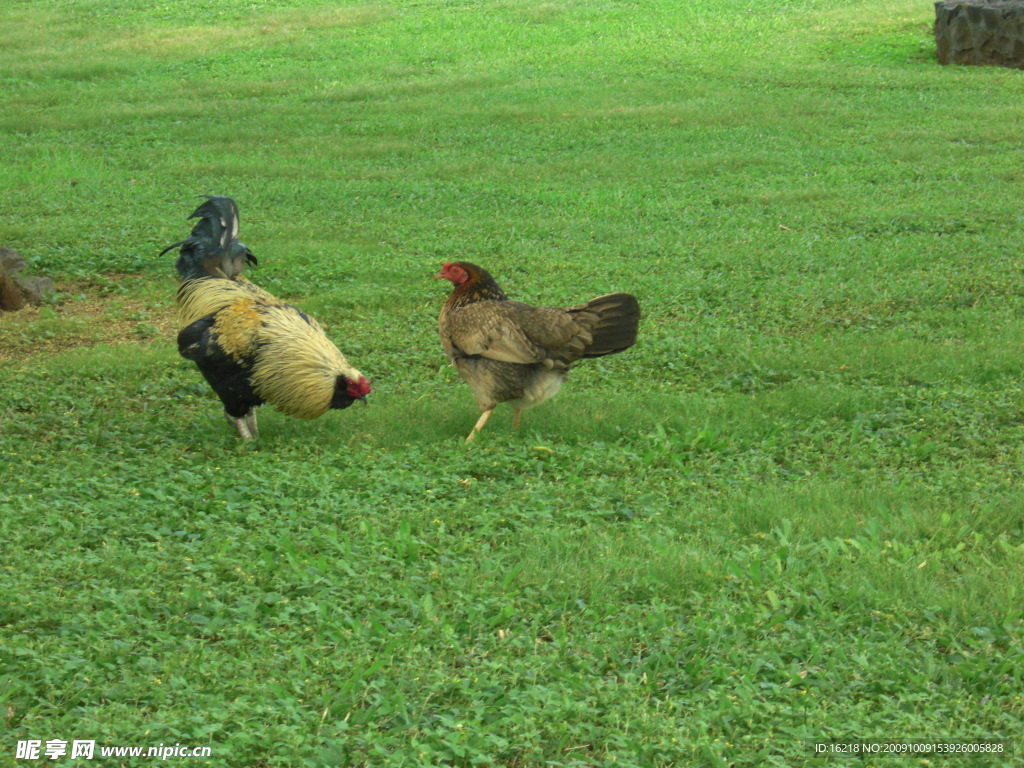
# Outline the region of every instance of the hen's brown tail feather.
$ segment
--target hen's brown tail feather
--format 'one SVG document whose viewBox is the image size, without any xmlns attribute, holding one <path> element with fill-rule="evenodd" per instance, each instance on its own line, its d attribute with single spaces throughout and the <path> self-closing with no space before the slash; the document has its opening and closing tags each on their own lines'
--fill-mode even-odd
<svg viewBox="0 0 1024 768">
<path fill-rule="evenodd" d="M 598 297 L 583 305 L 570 309 L 581 323 L 585 325 L 592 336 L 592 340 L 587 346 L 581 357 L 592 358 L 617 353 L 629 348 L 636 342 L 640 316 L 640 309 L 637 299 L 629 293 L 616 293 Z M 585 322 L 590 319 L 588 315 L 593 316 L 593 321 Z"/>
</svg>

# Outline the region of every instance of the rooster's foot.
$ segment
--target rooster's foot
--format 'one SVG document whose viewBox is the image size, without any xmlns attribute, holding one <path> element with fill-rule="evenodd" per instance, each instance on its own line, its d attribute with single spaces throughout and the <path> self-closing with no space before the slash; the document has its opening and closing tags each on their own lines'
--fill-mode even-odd
<svg viewBox="0 0 1024 768">
<path fill-rule="evenodd" d="M 238 432 L 240 438 L 244 440 L 250 440 L 254 438 L 254 435 L 249 428 L 248 422 L 250 415 L 255 416 L 251 413 L 241 418 L 236 418 L 225 412 L 225 416 L 230 425 L 235 427 Z"/>
<path fill-rule="evenodd" d="M 252 438 L 259 438 L 259 432 L 257 422 L 257 410 L 254 408 L 249 411 L 244 418 L 245 424 Z"/>
</svg>

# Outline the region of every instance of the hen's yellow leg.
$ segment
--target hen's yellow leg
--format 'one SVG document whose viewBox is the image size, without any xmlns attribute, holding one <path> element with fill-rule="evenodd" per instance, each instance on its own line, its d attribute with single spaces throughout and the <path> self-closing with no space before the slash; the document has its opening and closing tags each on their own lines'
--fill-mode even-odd
<svg viewBox="0 0 1024 768">
<path fill-rule="evenodd" d="M 466 443 L 472 442 L 479 431 L 481 431 L 489 419 L 494 409 L 492 409 L 484 412 L 478 420 L 473 429 L 466 439 Z"/>
</svg>

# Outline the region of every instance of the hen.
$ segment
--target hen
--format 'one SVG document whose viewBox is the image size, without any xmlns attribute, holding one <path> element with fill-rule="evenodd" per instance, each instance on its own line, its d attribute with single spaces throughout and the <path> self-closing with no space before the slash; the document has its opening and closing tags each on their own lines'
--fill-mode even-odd
<svg viewBox="0 0 1024 768">
<path fill-rule="evenodd" d="M 238 241 L 238 208 L 232 199 L 211 195 L 189 218 L 200 218 L 187 239 L 168 247 L 161 254 L 180 245 L 180 255 L 175 264 L 181 280 L 177 293 L 179 330 L 177 346 L 182 357 L 194 361 L 223 404 L 227 418 L 244 440 L 258 437 L 256 408 L 267 402 L 286 414 L 311 420 L 330 410 L 345 408 L 371 393 L 367 379 L 352 367 L 314 319 L 242 277 L 246 265 L 257 261 L 248 248 Z"/>
<path fill-rule="evenodd" d="M 598 297 L 584 304 L 567 308 L 535 307 L 509 300 L 487 270 L 469 262 L 448 262 L 435 278 L 450 280 L 455 288 L 440 312 L 439 333 L 444 350 L 461 376 L 469 385 L 482 413 L 466 440 L 470 443 L 484 426 L 499 403 L 510 402 L 515 409 L 513 428 L 518 427 L 522 409 L 540 404 L 556 394 L 574 362 L 582 358 L 598 357 L 623 351 L 636 343 L 640 314 L 637 299 L 628 293 L 616 293 Z"/>
</svg>

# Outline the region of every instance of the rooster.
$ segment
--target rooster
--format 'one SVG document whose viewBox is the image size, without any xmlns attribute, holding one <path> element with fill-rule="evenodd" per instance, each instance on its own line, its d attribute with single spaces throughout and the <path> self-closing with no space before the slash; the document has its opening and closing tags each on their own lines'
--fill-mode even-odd
<svg viewBox="0 0 1024 768">
<path fill-rule="evenodd" d="M 454 289 L 440 312 L 439 333 L 444 350 L 461 376 L 470 386 L 482 414 L 465 441 L 471 443 L 487 422 L 498 403 L 508 401 L 514 406 L 513 428 L 518 428 L 522 409 L 540 404 L 556 394 L 574 362 L 582 358 L 598 357 L 623 351 L 635 344 L 640 316 L 639 304 L 634 296 L 624 293 L 609 294 L 570 308 L 534 307 L 510 300 L 485 269 L 469 262 L 448 262 L 434 278 L 451 280 Z"/>
<path fill-rule="evenodd" d="M 238 208 L 231 198 L 210 195 L 189 218 L 200 218 L 188 238 L 161 251 L 181 246 L 175 265 L 181 280 L 177 293 L 179 330 L 177 347 L 181 356 L 195 362 L 224 405 L 226 417 L 245 441 L 259 436 L 255 409 L 268 402 L 284 413 L 311 420 L 331 409 L 347 408 L 356 400 L 364 401 L 371 390 L 366 378 L 352 367 L 314 319 L 247 280 L 242 274 L 248 264 L 256 265 L 256 258 L 238 239 Z"/>
</svg>

